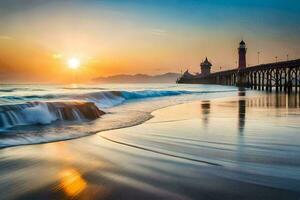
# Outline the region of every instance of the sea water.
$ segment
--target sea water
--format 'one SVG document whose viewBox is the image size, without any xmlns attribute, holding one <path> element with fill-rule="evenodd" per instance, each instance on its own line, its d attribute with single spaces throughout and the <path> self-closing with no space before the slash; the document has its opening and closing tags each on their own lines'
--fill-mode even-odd
<svg viewBox="0 0 300 200">
<path fill-rule="evenodd" d="M 67 142 L 57 142 L 46 144 L 2 149 L 1 159 L 0 184 L 3 198 L 18 198 L 37 199 L 45 197 L 58 199 L 76 185 L 81 185 L 79 197 L 102 198 L 103 191 L 108 191 L 108 198 L 115 199 L 248 199 L 299 199 L 300 189 L 300 129 L 299 122 L 300 118 L 299 95 L 241 89 L 228 86 L 205 85 L 146 84 L 124 85 L 87 85 L 65 86 L 61 85 L 29 86 L 2 86 L 1 100 L 2 128 L 0 141 L 3 147 L 25 144 L 45 143 L 53 141 L 72 139 Z M 100 114 L 92 118 L 90 114 L 95 112 Z M 79 139 L 74 139 L 83 136 L 90 136 Z"/>
<path fill-rule="evenodd" d="M 151 112 L 159 108 L 195 100 L 210 99 L 236 95 L 237 88 L 228 86 L 206 85 L 153 84 L 109 84 L 87 85 L 22 85 L 1 85 L 0 90 L 0 147 L 5 147 L 18 145 L 39 143 L 55 141 L 75 138 L 93 134 L 99 131 L 131 126 L 141 123 L 151 118 Z M 92 108 L 83 108 L 83 111 L 78 108 L 78 104 L 87 104 L 87 107 L 95 106 L 106 114 L 94 119 L 88 119 L 85 112 L 83 114 L 84 109 L 94 109 Z"/>
</svg>

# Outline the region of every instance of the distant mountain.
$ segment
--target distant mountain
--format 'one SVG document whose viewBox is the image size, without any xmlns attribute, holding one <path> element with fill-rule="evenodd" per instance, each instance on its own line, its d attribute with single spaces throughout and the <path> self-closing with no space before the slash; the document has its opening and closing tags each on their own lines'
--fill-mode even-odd
<svg viewBox="0 0 300 200">
<path fill-rule="evenodd" d="M 180 74 L 178 73 L 166 73 L 164 74 L 151 76 L 151 75 L 142 74 L 130 75 L 123 74 L 105 77 L 99 77 L 92 80 L 93 82 L 102 83 L 175 83 L 176 81 L 180 76 Z"/>
</svg>

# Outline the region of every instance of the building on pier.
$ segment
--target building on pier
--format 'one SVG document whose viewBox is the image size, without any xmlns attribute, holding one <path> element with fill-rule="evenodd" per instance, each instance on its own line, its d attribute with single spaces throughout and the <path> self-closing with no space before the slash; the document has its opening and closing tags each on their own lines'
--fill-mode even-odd
<svg viewBox="0 0 300 200">
<path fill-rule="evenodd" d="M 203 77 L 207 76 L 211 74 L 211 69 L 212 65 L 210 61 L 209 61 L 207 57 L 206 57 L 204 61 L 202 63 L 201 61 L 200 68 L 200 73 L 196 73 L 194 74 L 190 73 L 187 69 L 183 74 L 182 77 L 186 79 L 200 78 Z"/>
<path fill-rule="evenodd" d="M 210 74 L 211 73 L 211 69 L 212 65 L 211 62 L 208 61 L 207 56 L 205 60 L 205 61 L 200 64 L 201 70 L 201 74 L 199 75 L 204 76 L 206 76 Z"/>
</svg>

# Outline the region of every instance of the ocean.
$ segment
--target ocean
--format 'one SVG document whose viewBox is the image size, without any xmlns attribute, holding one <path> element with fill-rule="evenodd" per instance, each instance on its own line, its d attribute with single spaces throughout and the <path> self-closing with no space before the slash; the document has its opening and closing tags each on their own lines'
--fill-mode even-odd
<svg viewBox="0 0 300 200">
<path fill-rule="evenodd" d="M 0 96 L 0 144 L 2 148 L 0 156 L 0 198 L 7 199 L 151 199 L 231 199 L 273 199 L 298 200 L 300 196 L 300 99 L 299 95 L 249 90 L 229 86 L 207 85 L 147 84 L 102 84 L 100 85 L 2 85 Z"/>
</svg>

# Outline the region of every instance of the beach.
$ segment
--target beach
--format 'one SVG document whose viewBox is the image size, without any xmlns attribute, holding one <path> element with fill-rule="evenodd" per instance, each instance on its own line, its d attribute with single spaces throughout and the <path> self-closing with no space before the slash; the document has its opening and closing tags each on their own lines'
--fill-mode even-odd
<svg viewBox="0 0 300 200">
<path fill-rule="evenodd" d="M 300 171 L 299 96 L 289 96 L 282 94 L 251 93 L 247 91 L 236 91 L 234 95 L 221 98 L 201 98 L 195 100 L 162 107 L 154 110 L 146 121 L 130 127 L 105 131 L 76 139 L 49 143 L 4 148 L 0 150 L 0 193 L 1 199 L 150 199 L 293 199 L 298 200 L 300 196 Z"/>
</svg>

